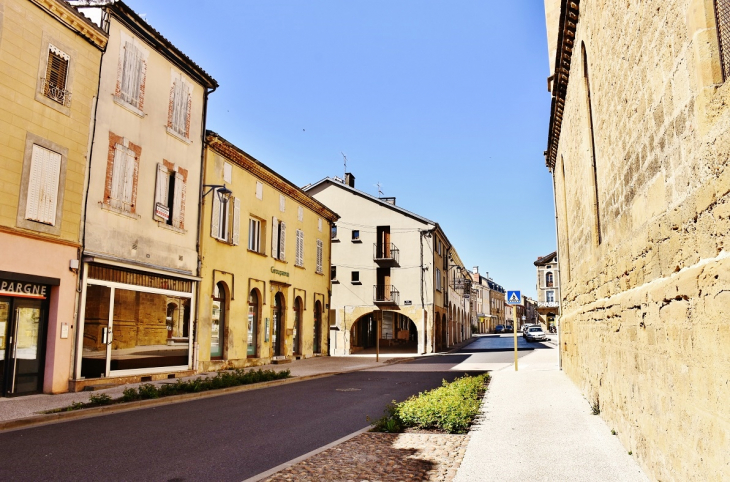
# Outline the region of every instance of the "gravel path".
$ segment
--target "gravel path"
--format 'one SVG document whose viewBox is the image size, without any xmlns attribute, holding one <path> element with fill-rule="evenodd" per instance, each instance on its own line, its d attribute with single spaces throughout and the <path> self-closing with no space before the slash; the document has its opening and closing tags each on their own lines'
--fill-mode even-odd
<svg viewBox="0 0 730 482">
<path fill-rule="evenodd" d="M 357 482 L 422 481 L 451 481 L 455 476 L 465 452 L 470 435 L 459 435 L 412 433 L 395 434 L 381 433 L 363 433 L 347 441 L 276 473 L 265 480 L 272 482 L 290 481 L 305 482 Z"/>
</svg>

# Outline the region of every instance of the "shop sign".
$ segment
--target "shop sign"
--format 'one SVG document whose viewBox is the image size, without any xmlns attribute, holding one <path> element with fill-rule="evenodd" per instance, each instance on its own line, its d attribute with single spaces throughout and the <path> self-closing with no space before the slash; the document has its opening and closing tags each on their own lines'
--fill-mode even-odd
<svg viewBox="0 0 730 482">
<path fill-rule="evenodd" d="M 155 215 L 165 221 L 168 221 L 169 219 L 170 210 L 169 207 L 160 203 L 156 203 L 155 208 Z"/>
<path fill-rule="evenodd" d="M 46 299 L 48 286 L 34 283 L 19 282 L 2 280 L 0 283 L 0 296 L 7 296 L 40 299 Z"/>
<path fill-rule="evenodd" d="M 541 308 L 556 308 L 559 306 L 558 302 L 538 302 L 538 307 Z"/>
<path fill-rule="evenodd" d="M 276 269 L 273 267 L 271 267 L 271 273 L 282 276 L 288 277 L 290 276 L 288 272 L 283 271 Z"/>
</svg>

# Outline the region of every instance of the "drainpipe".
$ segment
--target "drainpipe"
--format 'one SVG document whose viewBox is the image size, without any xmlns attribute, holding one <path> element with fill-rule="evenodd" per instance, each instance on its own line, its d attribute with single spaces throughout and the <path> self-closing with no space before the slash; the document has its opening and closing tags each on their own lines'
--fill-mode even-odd
<svg viewBox="0 0 730 482">
<path fill-rule="evenodd" d="M 558 257 L 558 264 L 559 274 L 558 278 L 559 286 L 559 294 L 558 299 L 560 315 L 558 319 L 557 328 L 558 333 L 559 367 L 562 371 L 562 354 L 561 333 L 562 331 L 560 322 L 563 314 L 562 303 L 562 284 L 560 276 L 562 273 L 561 265 L 562 261 L 562 257 L 560 254 L 560 249 L 558 225 L 558 218 L 556 194 L 555 183 L 555 176 L 553 171 L 551 171 L 553 196 L 555 216 L 555 218 L 556 253 Z"/>
<path fill-rule="evenodd" d="M 202 197 L 204 183 L 206 160 L 206 133 L 208 97 L 218 88 L 215 86 L 211 89 L 205 88 L 203 102 L 202 131 L 201 136 L 202 144 L 198 195 L 199 203 L 196 240 L 197 264 L 197 276 L 202 278 L 202 254 L 201 252 L 202 240 L 201 236 L 204 204 Z M 200 305 L 200 298 L 201 282 L 196 282 L 195 305 L 195 310 L 192 330 L 193 336 L 193 370 L 197 372 L 198 368 L 199 348 L 198 334 Z"/>
</svg>

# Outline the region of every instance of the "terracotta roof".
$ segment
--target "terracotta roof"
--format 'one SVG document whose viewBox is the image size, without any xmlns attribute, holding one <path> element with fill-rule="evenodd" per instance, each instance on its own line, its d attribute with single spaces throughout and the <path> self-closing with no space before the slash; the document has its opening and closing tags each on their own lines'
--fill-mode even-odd
<svg viewBox="0 0 730 482">
<path fill-rule="evenodd" d="M 555 251 L 545 256 L 538 258 L 534 263 L 535 266 L 537 266 L 552 262 L 553 262 L 556 257 L 557 257 L 557 252 Z"/>
</svg>

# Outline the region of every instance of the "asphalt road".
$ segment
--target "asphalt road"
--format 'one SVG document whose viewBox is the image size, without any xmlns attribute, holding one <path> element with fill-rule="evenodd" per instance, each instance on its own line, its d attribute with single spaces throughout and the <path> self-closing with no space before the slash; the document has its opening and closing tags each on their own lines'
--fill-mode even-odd
<svg viewBox="0 0 730 482">
<path fill-rule="evenodd" d="M 401 365 L 404 371 L 361 371 L 264 389 L 44 426 L 0 434 L 0 480 L 34 480 L 146 480 L 177 481 L 200 480 L 241 481 L 339 439 L 368 425 L 366 417 L 379 417 L 387 403 L 440 385 L 443 379 L 451 380 L 464 372 L 444 371 L 444 365 L 456 365 L 468 358 L 467 353 L 418 359 Z M 430 371 L 424 366 L 438 360 L 442 365 Z"/>
</svg>

